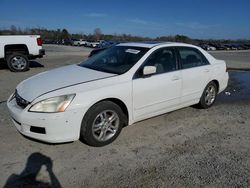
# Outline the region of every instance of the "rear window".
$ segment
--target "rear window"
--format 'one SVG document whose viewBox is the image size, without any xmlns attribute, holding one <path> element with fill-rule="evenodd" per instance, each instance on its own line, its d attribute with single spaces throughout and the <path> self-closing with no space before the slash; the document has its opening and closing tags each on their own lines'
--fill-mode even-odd
<svg viewBox="0 0 250 188">
<path fill-rule="evenodd" d="M 198 51 L 198 49 L 187 47 L 179 47 L 178 49 L 180 57 L 180 59 L 182 66 L 183 69 L 189 68 L 202 66 L 204 65 L 208 65 L 209 63 L 208 61 L 201 52 Z"/>
</svg>

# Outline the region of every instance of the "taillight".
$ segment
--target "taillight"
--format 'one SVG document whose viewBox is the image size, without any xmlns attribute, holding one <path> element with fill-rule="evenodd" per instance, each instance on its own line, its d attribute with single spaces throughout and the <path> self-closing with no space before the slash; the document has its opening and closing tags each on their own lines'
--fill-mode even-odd
<svg viewBox="0 0 250 188">
<path fill-rule="evenodd" d="M 43 42 L 44 41 L 40 38 L 37 38 L 37 44 L 38 46 L 42 46 Z"/>
</svg>

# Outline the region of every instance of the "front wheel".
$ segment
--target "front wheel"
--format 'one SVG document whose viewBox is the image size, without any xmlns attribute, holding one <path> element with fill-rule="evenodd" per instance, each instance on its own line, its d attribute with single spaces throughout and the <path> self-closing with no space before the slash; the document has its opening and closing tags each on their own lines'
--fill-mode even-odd
<svg viewBox="0 0 250 188">
<path fill-rule="evenodd" d="M 215 102 L 218 91 L 217 85 L 213 81 L 209 83 L 208 84 L 204 90 L 201 98 L 199 104 L 198 104 L 200 108 L 206 109 L 212 106 L 214 103 Z"/>
<path fill-rule="evenodd" d="M 120 107 L 116 104 L 112 102 L 108 101 L 105 101 L 98 103 L 91 107 L 86 114 L 82 122 L 80 136 L 83 141 L 89 145 L 98 147 L 99 146 L 103 146 L 108 144 L 114 141 L 119 135 L 124 125 L 127 121 L 126 122 L 126 117 Z"/>
</svg>

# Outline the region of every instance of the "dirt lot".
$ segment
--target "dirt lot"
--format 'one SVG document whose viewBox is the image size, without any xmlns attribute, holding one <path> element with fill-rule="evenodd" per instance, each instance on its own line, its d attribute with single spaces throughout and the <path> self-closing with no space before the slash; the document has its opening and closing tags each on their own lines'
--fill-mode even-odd
<svg viewBox="0 0 250 188">
<path fill-rule="evenodd" d="M 77 142 L 57 145 L 49 145 L 29 140 L 20 135 L 14 127 L 8 114 L 5 101 L 20 81 L 37 73 L 61 66 L 79 62 L 87 56 L 90 50 L 85 48 L 71 47 L 45 46 L 47 53 L 45 58 L 32 62 L 32 67 L 29 72 L 21 73 L 12 73 L 4 67 L 0 67 L 0 168 L 0 186 L 13 187 L 18 184 L 46 187 L 50 184 L 54 187 L 198 187 L 202 186 L 217 187 L 250 187 L 250 72 L 231 72 L 229 86 L 226 91 L 221 94 L 213 107 L 207 110 L 200 110 L 190 107 L 134 124 L 123 129 L 122 133 L 115 142 L 107 146 L 99 148 L 90 147 L 78 141 Z M 250 52 L 214 52 L 215 56 L 229 61 L 229 66 L 234 68 L 243 67 L 250 68 Z"/>
</svg>

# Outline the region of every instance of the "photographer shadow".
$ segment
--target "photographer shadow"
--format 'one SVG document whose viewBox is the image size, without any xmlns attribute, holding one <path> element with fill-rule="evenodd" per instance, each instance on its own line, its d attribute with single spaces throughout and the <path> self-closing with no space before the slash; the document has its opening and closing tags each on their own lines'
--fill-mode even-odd
<svg viewBox="0 0 250 188">
<path fill-rule="evenodd" d="M 53 164 L 52 160 L 48 157 L 42 154 L 37 152 L 30 155 L 27 161 L 25 169 L 18 175 L 16 174 L 12 174 L 8 179 L 5 185 L 4 184 L 4 188 L 8 188 L 33 187 L 41 187 L 46 188 L 50 187 L 61 188 L 60 182 L 58 180 L 53 171 Z M 41 169 L 43 165 L 45 166 L 48 173 L 49 174 L 50 182 L 46 182 L 38 180 L 37 179 L 38 176 Z"/>
</svg>

